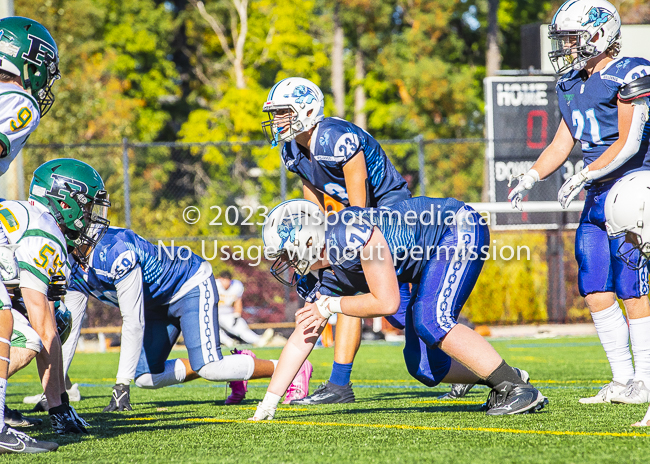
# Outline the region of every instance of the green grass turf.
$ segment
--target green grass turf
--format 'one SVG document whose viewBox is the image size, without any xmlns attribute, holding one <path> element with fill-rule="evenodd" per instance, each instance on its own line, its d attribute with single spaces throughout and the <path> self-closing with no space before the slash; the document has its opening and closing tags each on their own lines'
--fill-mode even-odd
<svg viewBox="0 0 650 464">
<path fill-rule="evenodd" d="M 426 388 L 410 377 L 405 369 L 400 345 L 362 345 L 353 372 L 357 402 L 353 404 L 306 407 L 281 406 L 272 423 L 245 423 L 265 393 L 266 381 L 251 381 L 248 397 L 241 406 L 224 406 L 225 386 L 201 380 L 155 391 L 132 388 L 133 412 L 103 414 L 102 409 L 108 403 L 119 354 L 77 354 L 70 371 L 73 381 L 80 383 L 83 400 L 73 405 L 92 426 L 92 435 L 84 437 L 57 437 L 51 431 L 46 414 L 40 414 L 46 424 L 43 428 L 29 431 L 35 437 L 57 441 L 62 445 L 56 453 L 26 456 L 0 455 L 0 462 L 182 462 L 264 463 L 403 462 L 486 463 L 647 462 L 650 445 L 650 430 L 631 428 L 630 424 L 640 419 L 646 411 L 646 405 L 580 405 L 577 398 L 594 395 L 610 374 L 603 350 L 595 337 L 573 338 L 495 341 L 494 345 L 510 364 L 528 370 L 534 383 L 550 398 L 550 404 L 542 413 L 488 418 L 479 408 L 487 394 L 487 388 L 477 387 L 462 401 L 444 403 L 435 399 L 449 387 Z M 12 378 L 7 397 L 9 406 L 23 410 L 22 397 L 40 392 L 35 365 Z M 312 389 L 329 376 L 333 354 L 331 349 L 315 350 L 311 357 L 315 369 L 311 385 Z M 255 351 L 260 358 L 278 357 L 278 349 L 261 349 Z M 183 352 L 174 352 L 172 357 L 182 357 Z"/>
</svg>

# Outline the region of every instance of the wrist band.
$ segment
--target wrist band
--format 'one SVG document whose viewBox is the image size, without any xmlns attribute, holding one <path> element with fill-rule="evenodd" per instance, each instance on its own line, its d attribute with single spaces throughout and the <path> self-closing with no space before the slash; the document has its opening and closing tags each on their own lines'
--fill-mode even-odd
<svg viewBox="0 0 650 464">
<path fill-rule="evenodd" d="M 322 316 L 327 319 L 336 313 L 342 313 L 341 306 L 341 301 L 342 297 L 322 296 L 316 301 L 317 307 Z"/>
</svg>

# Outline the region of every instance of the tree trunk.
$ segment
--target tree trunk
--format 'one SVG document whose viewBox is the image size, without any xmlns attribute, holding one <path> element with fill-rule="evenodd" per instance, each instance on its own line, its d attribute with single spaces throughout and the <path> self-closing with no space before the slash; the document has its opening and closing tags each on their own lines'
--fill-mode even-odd
<svg viewBox="0 0 650 464">
<path fill-rule="evenodd" d="M 363 52 L 359 49 L 357 49 L 355 57 L 355 79 L 357 83 L 355 90 L 354 119 L 354 123 L 363 129 L 367 129 L 367 121 L 365 109 L 366 101 L 366 96 L 364 87 L 365 73 L 365 68 Z"/>
<path fill-rule="evenodd" d="M 497 13 L 499 6 L 499 0 L 488 0 L 488 19 L 487 42 L 486 65 L 486 76 L 494 76 L 501 66 L 501 57 L 498 42 L 498 32 Z"/>
<path fill-rule="evenodd" d="M 336 2 L 333 15 L 334 29 L 332 52 L 332 66 L 331 68 L 332 74 L 331 78 L 336 116 L 343 118 L 345 117 L 345 93 L 344 70 L 343 58 L 344 50 L 344 33 L 339 14 L 339 3 Z"/>
</svg>

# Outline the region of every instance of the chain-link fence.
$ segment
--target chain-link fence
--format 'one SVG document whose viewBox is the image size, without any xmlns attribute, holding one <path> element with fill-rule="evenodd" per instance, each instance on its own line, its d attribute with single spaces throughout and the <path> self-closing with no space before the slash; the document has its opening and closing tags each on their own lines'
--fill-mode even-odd
<svg viewBox="0 0 650 464">
<path fill-rule="evenodd" d="M 36 167 L 47 160 L 63 157 L 80 159 L 95 167 L 103 177 L 112 203 L 110 217 L 112 225 L 130 228 L 155 243 L 162 240 L 165 245 L 188 245 L 194 252 L 211 260 L 216 273 L 227 269 L 243 280 L 247 288 L 243 302 L 253 321 L 273 321 L 290 320 L 298 303 L 295 292 L 289 291 L 274 280 L 268 271 L 268 263 L 250 251 L 261 248 L 261 226 L 266 212 L 284 199 L 302 197 L 301 181 L 282 167 L 278 149 L 272 149 L 266 142 L 162 143 L 141 143 L 124 140 L 114 144 L 30 145 L 24 150 L 26 189 Z M 475 319 L 488 323 L 527 321 L 554 321 L 579 320 L 587 316 L 570 277 L 575 266 L 572 256 L 571 232 L 493 232 L 493 238 L 500 247 L 529 244 L 534 251 L 527 263 L 513 264 L 499 258 L 487 263 L 484 270 L 486 284 L 479 282 L 476 303 L 470 303 L 470 311 Z M 452 196 L 468 202 L 480 201 L 482 193 L 486 139 L 427 140 L 418 136 L 414 139 L 380 141 L 389 158 L 407 181 L 414 195 Z M 105 309 L 90 321 L 95 325 L 105 325 L 120 314 Z M 501 310 L 480 309 L 485 301 L 504 301 Z M 551 277 L 568 275 L 561 290 Z M 224 246 L 230 247 L 227 255 L 216 252 Z M 237 246 L 243 251 L 237 256 L 232 253 Z M 555 295 L 554 303 L 548 296 Z"/>
</svg>

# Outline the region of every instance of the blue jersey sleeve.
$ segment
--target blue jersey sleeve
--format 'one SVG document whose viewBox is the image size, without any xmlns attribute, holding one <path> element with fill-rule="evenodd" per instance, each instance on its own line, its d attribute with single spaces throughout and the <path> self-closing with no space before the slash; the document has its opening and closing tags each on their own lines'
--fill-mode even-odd
<svg viewBox="0 0 650 464">
<path fill-rule="evenodd" d="M 365 216 L 363 208 L 355 207 L 350 207 L 337 214 L 328 216 L 326 233 L 327 243 L 327 252 L 329 261 L 334 265 L 339 265 L 346 261 L 358 260 L 361 251 L 368 243 L 372 235 L 374 226 Z"/>
<path fill-rule="evenodd" d="M 314 150 L 314 158 L 322 165 L 337 169 L 342 169 L 348 161 L 360 152 L 365 141 L 365 134 L 354 125 L 346 121 L 333 118 L 329 118 L 327 122 L 318 132 L 318 138 Z"/>
<path fill-rule="evenodd" d="M 123 279 L 134 269 L 140 266 L 139 259 L 133 248 L 126 245 L 129 243 L 134 243 L 136 239 L 136 235 L 131 231 L 126 229 L 115 235 L 115 238 L 105 251 L 106 262 L 105 267 L 109 277 L 114 283 L 118 283 Z"/>
<path fill-rule="evenodd" d="M 601 73 L 601 78 L 611 87 L 617 90 L 622 86 L 630 83 L 642 77 L 650 75 L 650 61 L 643 58 L 636 57 L 632 58 L 624 57 L 613 62 L 605 71 Z"/>
</svg>

